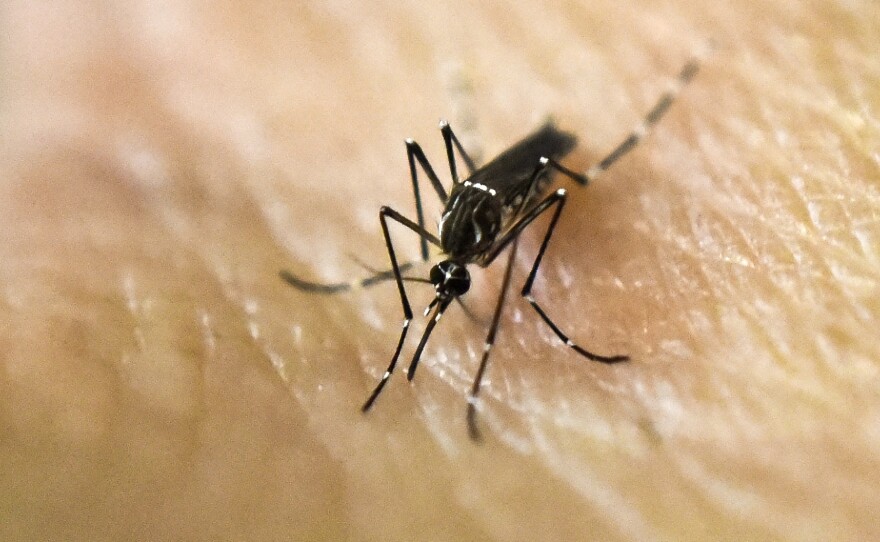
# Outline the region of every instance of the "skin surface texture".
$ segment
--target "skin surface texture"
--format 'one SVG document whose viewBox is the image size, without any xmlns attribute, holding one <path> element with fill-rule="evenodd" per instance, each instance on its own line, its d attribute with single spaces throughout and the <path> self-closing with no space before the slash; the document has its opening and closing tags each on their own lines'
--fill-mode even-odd
<svg viewBox="0 0 880 542">
<path fill-rule="evenodd" d="M 880 4 L 872 0 L 481 2 L 339 2 L 42 2 L 9 0 L 0 9 L 0 462 L 0 540 L 223 540 L 530 541 L 879 540 L 880 493 Z M 600 354 L 629 354 L 631 362 L 609 366 L 587 361 L 564 346 L 518 294 L 547 226 L 545 217 L 523 233 L 499 334 L 479 399 L 480 444 L 468 439 L 464 410 L 503 273 L 504 254 L 486 271 L 471 266 L 473 283 L 461 306 L 452 304 L 431 338 L 412 384 L 404 371 L 426 322 L 419 315 L 434 293 L 428 284 L 406 283 L 416 316 L 397 371 L 368 415 L 359 410 L 388 363 L 399 333 L 402 311 L 394 282 L 334 296 L 299 292 L 278 278 L 282 268 L 314 281 L 339 282 L 389 268 L 377 212 L 382 204 L 415 217 L 403 138 L 418 140 L 448 190 L 449 176 L 438 120 L 446 117 L 472 155 L 487 160 L 551 118 L 580 140 L 563 165 L 585 172 L 635 126 L 687 59 L 712 39 L 718 45 L 658 126 L 635 150 L 586 188 L 557 177 L 570 196 L 531 293 L 575 341 Z M 400 260 L 418 260 L 420 243 L 402 227 L 391 228 Z M 435 233 L 440 207 L 428 183 L 421 184 L 428 226 Z M 405 274 L 426 278 L 431 265 L 419 265 Z"/>
</svg>

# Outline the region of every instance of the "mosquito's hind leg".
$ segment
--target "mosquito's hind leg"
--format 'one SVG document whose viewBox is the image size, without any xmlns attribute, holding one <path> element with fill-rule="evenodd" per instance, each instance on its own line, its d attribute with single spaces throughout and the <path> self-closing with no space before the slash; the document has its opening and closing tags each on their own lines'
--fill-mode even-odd
<svg viewBox="0 0 880 542">
<path fill-rule="evenodd" d="M 696 55 L 687 61 L 665 92 L 659 98 L 653 107 L 642 119 L 622 142 L 601 160 L 586 172 L 587 179 L 592 181 L 622 157 L 634 149 L 643 138 L 648 135 L 674 102 L 680 92 L 695 76 L 699 70 L 705 53 Z M 712 46 L 710 42 L 706 52 L 711 51 Z"/>
</svg>

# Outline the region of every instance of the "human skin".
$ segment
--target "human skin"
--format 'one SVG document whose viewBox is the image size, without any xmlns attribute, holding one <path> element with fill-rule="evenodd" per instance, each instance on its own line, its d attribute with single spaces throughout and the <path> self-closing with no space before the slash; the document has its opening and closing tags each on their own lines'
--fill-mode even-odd
<svg viewBox="0 0 880 542">
<path fill-rule="evenodd" d="M 878 262 L 880 258 L 880 8 L 876 2 L 619 2 L 395 3 L 39 3 L 12 0 L 2 8 L 0 99 L 0 540 L 868 540 L 880 538 L 880 367 Z M 331 297 L 298 292 L 279 280 L 281 268 L 320 282 L 356 278 L 388 265 L 377 212 L 382 204 L 414 216 L 403 138 L 419 140 L 444 182 L 449 182 L 437 119 L 446 117 L 474 152 L 488 159 L 551 116 L 580 139 L 565 165 L 584 171 L 627 134 L 686 60 L 712 38 L 718 46 L 654 132 L 585 190 L 559 178 L 570 196 L 533 293 L 573 338 L 598 354 L 630 354 L 631 362 L 610 366 L 587 362 L 560 343 L 518 295 L 547 221 L 524 233 L 508 303 L 479 404 L 480 444 L 469 440 L 463 417 L 502 274 L 501 264 L 475 273 L 465 312 L 454 303 L 431 339 L 413 383 L 400 370 L 367 416 L 358 410 L 388 364 L 403 319 L 394 283 Z M 399 227 L 392 234 L 403 259 L 419 257 L 415 237 Z M 407 284 L 418 315 L 431 298 L 430 286 Z M 417 318 L 401 361 L 405 368 L 424 323 Z M 424 183 L 431 228 L 440 209 Z"/>
</svg>

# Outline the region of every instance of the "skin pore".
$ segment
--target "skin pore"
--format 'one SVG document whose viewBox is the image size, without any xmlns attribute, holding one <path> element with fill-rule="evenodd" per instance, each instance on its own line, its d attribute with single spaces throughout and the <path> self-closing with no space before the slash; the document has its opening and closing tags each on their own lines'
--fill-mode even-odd
<svg viewBox="0 0 880 542">
<path fill-rule="evenodd" d="M 0 537 L 4 540 L 419 540 L 877 540 L 880 427 L 880 265 L 880 62 L 877 55 L 880 9 L 876 2 L 638 2 L 599 1 L 576 3 L 362 3 L 197 2 L 104 4 L 6 2 L 0 48 L 0 463 Z M 447 117 L 464 144 L 485 161 L 540 125 L 550 115 L 580 142 L 563 164 L 584 172 L 627 134 L 686 60 L 711 37 L 719 46 L 659 125 L 635 150 L 585 189 L 558 178 L 570 195 L 532 293 L 575 340 L 594 351 L 632 356 L 614 367 L 588 362 L 559 343 L 519 294 L 547 221 L 524 233 L 501 326 L 480 396 L 481 444 L 468 439 L 464 411 L 506 259 L 485 271 L 474 268 L 465 311 L 454 303 L 433 335 L 411 385 L 404 372 L 425 321 L 418 316 L 433 296 L 430 285 L 407 283 L 416 318 L 397 373 L 367 416 L 359 410 L 392 355 L 402 319 L 394 283 L 330 297 L 298 292 L 277 277 L 284 267 L 317 281 L 350 280 L 388 266 L 377 213 L 381 204 L 414 216 L 403 138 L 418 140 L 443 182 L 450 182 L 437 120 Z M 391 231 L 403 259 L 418 259 L 418 239 L 399 227 Z M 426 216 L 433 233 L 440 207 L 425 183 Z M 406 273 L 427 278 L 429 264 Z"/>
</svg>

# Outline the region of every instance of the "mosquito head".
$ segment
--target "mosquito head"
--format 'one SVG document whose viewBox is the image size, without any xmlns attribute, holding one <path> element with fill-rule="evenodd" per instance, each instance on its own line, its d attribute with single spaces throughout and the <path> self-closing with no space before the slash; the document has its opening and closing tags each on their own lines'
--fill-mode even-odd
<svg viewBox="0 0 880 542">
<path fill-rule="evenodd" d="M 444 260 L 430 269 L 430 281 L 434 285 L 438 298 L 444 298 L 457 297 L 462 295 L 468 291 L 471 283 L 469 273 L 465 266 L 450 260 Z"/>
</svg>

